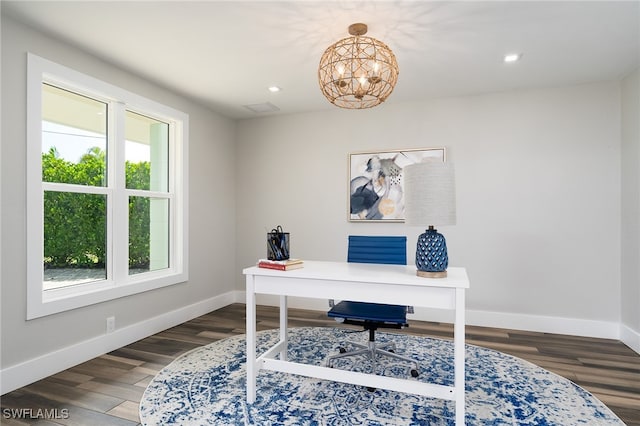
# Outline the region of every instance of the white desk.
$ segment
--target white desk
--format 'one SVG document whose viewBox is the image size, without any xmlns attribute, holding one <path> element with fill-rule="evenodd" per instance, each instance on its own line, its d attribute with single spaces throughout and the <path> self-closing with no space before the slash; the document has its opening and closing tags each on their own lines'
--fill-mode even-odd
<svg viewBox="0 0 640 426">
<path fill-rule="evenodd" d="M 465 289 L 470 286 L 465 268 L 448 268 L 448 278 L 433 279 L 417 277 L 414 266 L 369 264 L 333 262 L 305 261 L 305 268 L 288 271 L 277 271 L 253 266 L 242 270 L 246 277 L 247 392 L 247 403 L 254 403 L 256 395 L 256 376 L 260 369 L 285 372 L 323 379 L 434 397 L 455 401 L 456 407 L 456 425 L 464 425 L 464 412 L 465 390 L 464 384 L 465 350 Z M 454 335 L 454 387 L 420 382 L 410 378 L 406 380 L 297 363 L 287 361 L 287 296 L 372 302 L 455 310 Z M 280 295 L 280 341 L 256 359 L 256 294 Z"/>
</svg>

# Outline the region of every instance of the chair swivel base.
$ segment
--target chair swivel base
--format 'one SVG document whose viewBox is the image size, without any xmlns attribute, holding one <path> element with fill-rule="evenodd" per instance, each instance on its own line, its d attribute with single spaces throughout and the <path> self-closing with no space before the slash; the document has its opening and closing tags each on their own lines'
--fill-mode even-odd
<svg viewBox="0 0 640 426">
<path fill-rule="evenodd" d="M 339 354 L 328 357 L 327 362 L 327 367 L 332 368 L 335 360 L 351 356 L 368 355 L 368 358 L 373 362 L 373 369 L 375 372 L 375 368 L 377 356 L 384 356 L 399 360 L 404 361 L 412 365 L 410 372 L 412 377 L 419 377 L 418 365 L 413 359 L 394 353 L 395 349 L 395 343 L 390 342 L 379 344 L 374 341 L 369 341 L 367 345 L 365 345 L 353 342 L 351 344 L 357 348 L 356 350 L 348 351 L 343 347 L 339 348 Z M 369 390 L 376 390 L 373 388 L 369 388 Z"/>
</svg>

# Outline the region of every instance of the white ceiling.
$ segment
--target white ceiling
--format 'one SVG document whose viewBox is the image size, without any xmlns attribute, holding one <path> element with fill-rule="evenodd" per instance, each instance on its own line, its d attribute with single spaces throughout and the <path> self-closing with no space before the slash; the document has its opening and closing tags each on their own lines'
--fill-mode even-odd
<svg viewBox="0 0 640 426">
<path fill-rule="evenodd" d="M 286 114 L 335 108 L 321 94 L 317 81 L 317 66 L 324 49 L 347 34 L 347 27 L 354 22 L 363 22 L 369 25 L 368 35 L 384 41 L 396 54 L 400 70 L 398 84 L 386 104 L 525 88 L 551 87 L 622 78 L 640 65 L 640 1 L 466 1 L 462 2 L 341 0 L 337 1 L 129 1 L 4 1 L 0 3 L 3 13 L 85 50 L 118 66 L 194 99 L 228 117 L 241 119 L 259 115 L 242 106 L 269 102 L 279 108 L 279 112 L 262 114 Z M 522 60 L 514 64 L 502 64 L 502 55 L 510 52 L 522 52 Z M 266 89 L 273 84 L 284 89 L 275 95 Z"/>
</svg>

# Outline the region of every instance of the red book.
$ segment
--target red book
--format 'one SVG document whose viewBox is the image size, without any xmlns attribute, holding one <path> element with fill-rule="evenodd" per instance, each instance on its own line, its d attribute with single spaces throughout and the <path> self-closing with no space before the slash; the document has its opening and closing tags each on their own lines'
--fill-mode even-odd
<svg viewBox="0 0 640 426">
<path fill-rule="evenodd" d="M 288 271 L 286 270 L 298 269 L 303 267 L 303 263 L 301 262 L 290 264 L 281 264 L 269 262 L 265 262 L 261 261 L 258 263 L 258 267 L 277 270 Z"/>
</svg>

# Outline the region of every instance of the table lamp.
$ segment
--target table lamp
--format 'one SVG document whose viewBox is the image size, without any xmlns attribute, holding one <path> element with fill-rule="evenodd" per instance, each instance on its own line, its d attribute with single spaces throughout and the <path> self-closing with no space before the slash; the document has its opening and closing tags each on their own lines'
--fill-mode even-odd
<svg viewBox="0 0 640 426">
<path fill-rule="evenodd" d="M 426 161 L 409 165 L 403 168 L 405 212 L 405 224 L 410 225 L 417 225 L 428 226 L 427 230 L 418 237 L 415 262 L 418 276 L 429 278 L 442 278 L 447 276 L 448 256 L 445 237 L 434 228 L 435 225 L 456 225 L 455 184 L 454 169 L 451 163 L 434 160 L 426 160 Z"/>
</svg>

